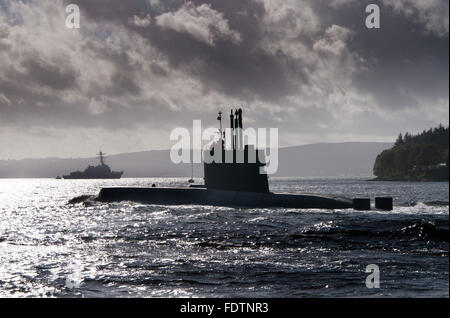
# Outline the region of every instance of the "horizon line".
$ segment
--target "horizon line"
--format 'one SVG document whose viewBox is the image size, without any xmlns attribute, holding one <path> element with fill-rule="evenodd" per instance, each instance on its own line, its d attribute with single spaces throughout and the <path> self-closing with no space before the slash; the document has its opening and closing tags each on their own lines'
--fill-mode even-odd
<svg viewBox="0 0 450 318">
<path fill-rule="evenodd" d="M 375 144 L 373 143 L 384 144 L 394 144 L 394 142 L 370 141 L 346 141 L 344 142 L 320 142 L 304 144 L 291 146 L 286 146 L 276 147 L 279 149 L 284 149 L 302 147 L 314 145 L 339 144 L 347 144 L 354 143 L 352 144 L 370 143 Z M 87 159 L 96 158 L 95 156 L 87 157 L 65 157 L 50 156 L 46 157 L 27 157 L 10 159 L 10 158 L 6 159 L 0 158 L 0 161 L 19 161 L 24 160 L 53 159 L 60 159 L 58 160 L 65 159 Z M 147 152 L 153 152 L 151 151 L 157 152 L 170 151 L 170 148 L 166 148 L 164 149 L 151 149 L 147 150 L 135 151 L 122 152 L 113 154 L 109 154 L 108 157 L 129 154 Z M 198 151 L 202 151 L 202 149 L 182 148 L 180 149 L 191 151 L 193 150 Z M 267 149 L 276 148 L 274 147 L 270 147 Z"/>
</svg>

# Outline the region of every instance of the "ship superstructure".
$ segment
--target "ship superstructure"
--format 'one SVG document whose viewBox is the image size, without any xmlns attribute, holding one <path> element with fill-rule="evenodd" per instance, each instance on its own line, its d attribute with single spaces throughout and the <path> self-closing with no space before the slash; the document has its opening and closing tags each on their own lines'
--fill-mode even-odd
<svg viewBox="0 0 450 318">
<path fill-rule="evenodd" d="M 105 163 L 105 155 L 101 150 L 98 155 L 99 160 L 99 164 L 97 166 L 93 166 L 89 165 L 84 171 L 78 171 L 72 172 L 68 175 L 64 175 L 62 179 L 120 179 L 124 171 L 112 171 L 110 167 Z"/>
</svg>

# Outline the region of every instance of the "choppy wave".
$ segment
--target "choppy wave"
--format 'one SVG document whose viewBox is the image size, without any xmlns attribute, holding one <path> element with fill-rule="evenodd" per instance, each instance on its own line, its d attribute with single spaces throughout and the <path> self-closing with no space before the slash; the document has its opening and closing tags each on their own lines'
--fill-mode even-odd
<svg viewBox="0 0 450 318">
<path fill-rule="evenodd" d="M 445 242 L 449 242 L 449 232 L 448 223 L 437 226 L 434 222 L 425 220 L 415 220 L 407 222 L 400 221 L 394 222 L 380 222 L 375 224 L 371 223 L 369 227 L 364 225 L 356 224 L 341 226 L 318 230 L 308 230 L 303 233 L 305 235 L 320 235 L 325 236 L 340 235 L 351 239 L 353 237 L 364 237 L 370 240 L 376 240 L 382 238 L 413 240 L 433 240 Z"/>
<path fill-rule="evenodd" d="M 448 183 L 377 183 L 358 180 L 271 180 L 272 190 L 334 193 L 345 196 L 371 197 L 393 195 L 394 211 L 382 211 L 267 209 L 250 209 L 203 206 L 163 206 L 139 204 L 134 202 L 102 203 L 81 195 L 95 195 L 102 186 L 144 186 L 155 183 L 165 186 L 178 186 L 184 181 L 176 179 L 122 179 L 105 181 L 23 180 L 0 181 L 0 257 L 0 296 L 147 297 L 355 297 L 368 296 L 431 297 L 448 297 L 449 236 Z M 382 279 L 380 291 L 368 290 L 364 284 L 367 264 L 379 264 Z"/>
</svg>

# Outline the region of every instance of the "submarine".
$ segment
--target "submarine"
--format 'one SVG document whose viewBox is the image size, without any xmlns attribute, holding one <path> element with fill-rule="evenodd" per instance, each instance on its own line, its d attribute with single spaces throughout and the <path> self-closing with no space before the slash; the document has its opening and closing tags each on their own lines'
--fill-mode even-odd
<svg viewBox="0 0 450 318">
<path fill-rule="evenodd" d="M 242 109 L 231 110 L 230 119 L 230 128 L 232 132 L 231 149 L 225 147 L 224 136 L 222 132 L 222 113 L 219 111 L 220 129 L 220 138 L 213 146 L 203 151 L 204 184 L 192 184 L 187 187 L 158 187 L 154 185 L 150 187 L 106 187 L 101 189 L 95 200 L 103 202 L 132 201 L 148 204 L 161 205 L 201 205 L 254 208 L 283 208 L 306 209 L 346 209 L 353 208 L 358 209 L 355 202 L 364 209 L 368 200 L 370 210 L 370 199 L 364 199 L 356 200 L 337 195 L 312 193 L 276 193 L 269 191 L 268 175 L 261 172 L 265 165 L 264 153 L 256 150 L 254 145 L 244 145 L 242 131 L 243 126 L 242 117 Z M 205 156 L 212 157 L 216 151 L 223 153 L 221 158 L 229 158 L 224 161 L 204 160 Z"/>
</svg>

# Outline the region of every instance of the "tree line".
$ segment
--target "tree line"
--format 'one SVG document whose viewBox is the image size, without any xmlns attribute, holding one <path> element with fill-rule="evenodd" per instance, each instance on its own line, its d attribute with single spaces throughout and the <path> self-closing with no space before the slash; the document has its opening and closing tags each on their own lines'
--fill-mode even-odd
<svg viewBox="0 0 450 318">
<path fill-rule="evenodd" d="M 379 154 L 375 162 L 373 171 L 378 180 L 400 180 L 423 181 L 448 181 L 449 134 L 449 127 L 440 126 L 426 130 L 416 135 L 408 133 L 399 135 L 392 149 L 386 150 Z"/>
</svg>

